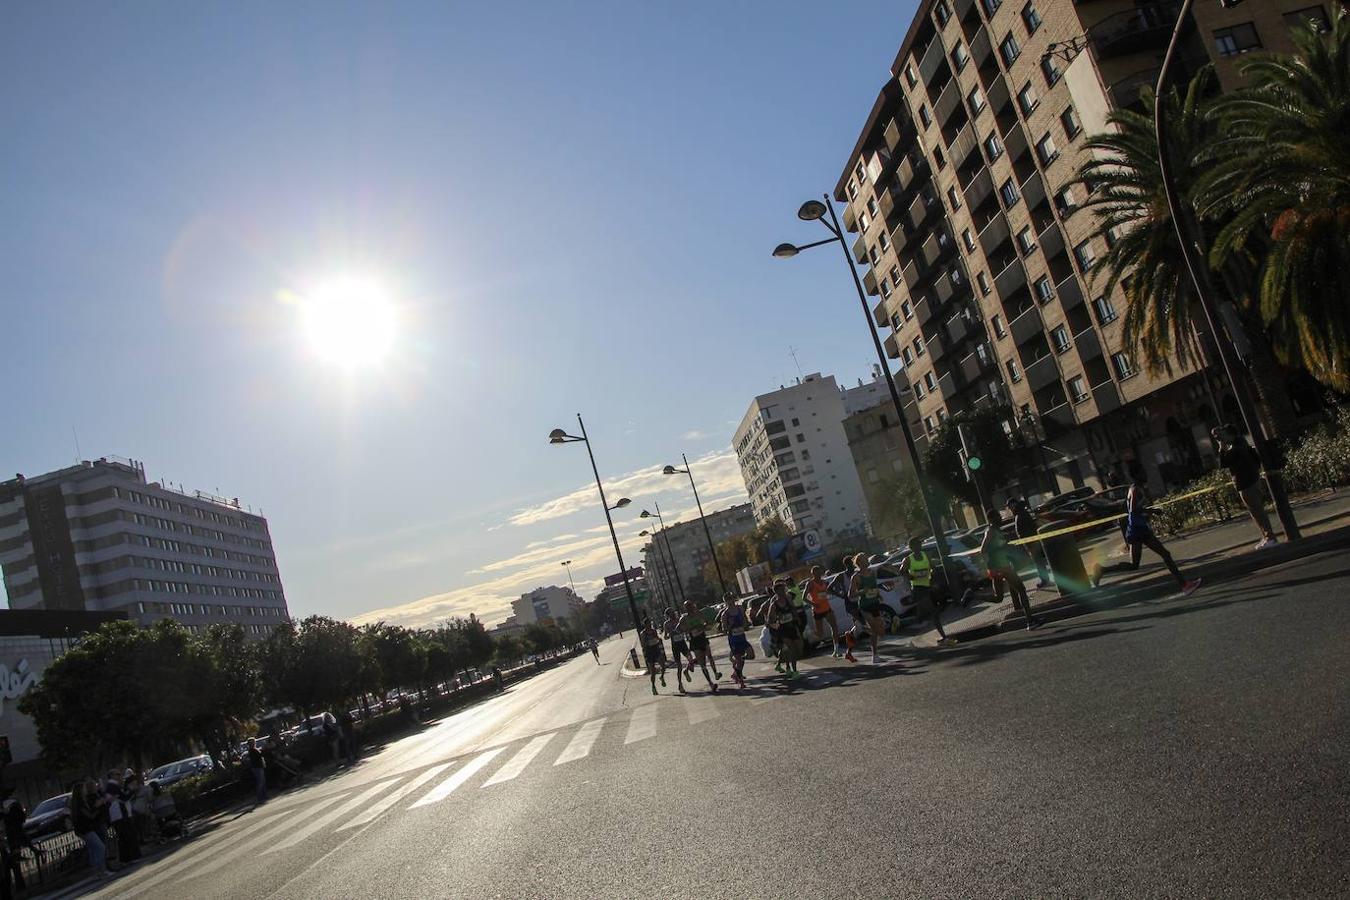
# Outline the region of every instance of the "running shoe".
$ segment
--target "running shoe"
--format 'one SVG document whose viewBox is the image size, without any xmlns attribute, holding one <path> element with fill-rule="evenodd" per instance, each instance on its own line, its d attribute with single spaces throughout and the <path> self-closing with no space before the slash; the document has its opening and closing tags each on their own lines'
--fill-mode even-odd
<svg viewBox="0 0 1350 900">
<path fill-rule="evenodd" d="M 1041 627 L 1044 623 L 1043 619 L 1033 617 L 1028 620 L 1026 630 L 1031 631 Z"/>
<path fill-rule="evenodd" d="M 683 695 L 687 695 L 688 694 L 687 690 L 684 689 L 682 685 L 681 685 L 679 689 L 679 694 Z"/>
<path fill-rule="evenodd" d="M 662 687 L 666 687 L 666 682 L 664 674 L 659 676 L 660 683 Z"/>
<path fill-rule="evenodd" d="M 1263 550 L 1272 548 L 1278 545 L 1277 538 L 1271 537 L 1262 540 L 1262 541 L 1255 545 L 1255 550 Z"/>
<path fill-rule="evenodd" d="M 832 653 L 832 657 L 837 659 L 842 657 L 842 651 L 840 647 L 836 644 L 834 648 Z"/>
<path fill-rule="evenodd" d="M 692 661 L 686 668 L 686 677 L 692 677 L 695 665 Z"/>
<path fill-rule="evenodd" d="M 879 654 L 874 652 L 872 655 L 871 662 L 872 665 L 878 665 L 880 661 Z"/>
<path fill-rule="evenodd" d="M 714 694 L 718 694 L 719 686 L 714 682 L 711 686 L 711 692 Z"/>
<path fill-rule="evenodd" d="M 794 680 L 800 676 L 800 672 L 789 670 L 785 675 L 786 679 L 790 680 Z"/>
<path fill-rule="evenodd" d="M 958 642 L 956 638 L 945 637 L 947 638 L 940 638 L 936 645 L 942 647 L 956 645 Z"/>
<path fill-rule="evenodd" d="M 845 652 L 844 658 L 848 661 L 852 663 L 857 663 L 858 661 L 851 651 L 851 650 Z"/>
<path fill-rule="evenodd" d="M 775 671 L 781 674 L 784 670 L 781 661 L 775 665 Z"/>
<path fill-rule="evenodd" d="M 658 693 L 657 689 L 655 685 L 652 685 L 651 690 L 653 695 L 657 695 Z"/>
<path fill-rule="evenodd" d="M 1195 578 L 1185 583 L 1182 588 L 1183 595 L 1188 596 L 1195 592 L 1201 585 L 1201 578 Z"/>
<path fill-rule="evenodd" d="M 723 674 L 715 668 L 713 671 L 715 679 L 720 681 L 723 677 Z"/>
</svg>

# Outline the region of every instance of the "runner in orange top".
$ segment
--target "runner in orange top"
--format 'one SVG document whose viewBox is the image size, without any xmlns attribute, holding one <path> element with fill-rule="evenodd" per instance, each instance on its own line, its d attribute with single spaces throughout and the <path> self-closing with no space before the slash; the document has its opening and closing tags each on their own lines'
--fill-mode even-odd
<svg viewBox="0 0 1350 900">
<path fill-rule="evenodd" d="M 844 655 L 854 662 L 850 649 L 844 649 L 841 645 L 840 634 L 835 614 L 829 600 L 827 586 L 823 578 L 823 570 L 819 565 L 811 569 L 811 577 L 806 586 L 806 593 L 813 610 L 816 632 L 818 636 L 822 636 L 822 622 L 829 622 L 834 647 L 833 655 L 836 659 Z"/>
</svg>

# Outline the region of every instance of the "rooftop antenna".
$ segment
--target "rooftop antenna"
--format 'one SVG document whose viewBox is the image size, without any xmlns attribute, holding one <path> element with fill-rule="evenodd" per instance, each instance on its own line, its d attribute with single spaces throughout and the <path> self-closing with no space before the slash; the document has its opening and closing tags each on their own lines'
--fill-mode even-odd
<svg viewBox="0 0 1350 900">
<path fill-rule="evenodd" d="M 798 382 L 800 385 L 802 374 L 802 372 L 795 348 L 790 345 L 789 348 L 789 353 L 793 360 L 798 372 Z"/>
<path fill-rule="evenodd" d="M 74 438 L 74 442 L 76 451 L 76 465 L 80 464 L 82 460 L 82 455 L 78 439 L 78 435 L 75 426 L 72 425 L 72 434 Z"/>
</svg>

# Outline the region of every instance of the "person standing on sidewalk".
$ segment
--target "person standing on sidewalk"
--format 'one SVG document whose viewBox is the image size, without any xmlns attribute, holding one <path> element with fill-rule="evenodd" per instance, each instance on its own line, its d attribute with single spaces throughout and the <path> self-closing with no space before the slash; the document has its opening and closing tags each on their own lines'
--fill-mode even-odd
<svg viewBox="0 0 1350 900">
<path fill-rule="evenodd" d="M 255 792 L 255 807 L 267 801 L 266 770 L 266 764 L 262 751 L 258 748 L 256 738 L 248 739 L 246 752 L 247 762 L 254 782 Z"/>
<path fill-rule="evenodd" d="M 1103 574 L 1108 572 L 1138 569 L 1141 560 L 1143 547 L 1147 547 L 1158 555 L 1180 587 L 1183 594 L 1190 595 L 1201 585 L 1201 579 L 1186 579 L 1177 566 L 1172 556 L 1157 536 L 1152 532 L 1148 517 L 1145 478 L 1140 474 L 1132 484 L 1127 494 L 1125 539 L 1130 548 L 1131 559 L 1108 567 L 1098 567 L 1091 576 L 1091 583 L 1094 588 L 1100 585 Z"/>
<path fill-rule="evenodd" d="M 84 841 L 90 865 L 96 877 L 105 878 L 112 869 L 107 864 L 104 831 L 101 825 L 102 815 L 103 795 L 94 779 L 88 779 L 73 786 L 69 801 L 73 832 Z"/>
<path fill-rule="evenodd" d="M 901 564 L 899 571 L 909 579 L 915 601 L 917 616 L 928 617 L 939 636 L 938 646 L 955 645 L 957 641 L 947 636 L 941 624 L 941 608 L 932 591 L 932 575 L 933 567 L 931 559 L 922 549 L 923 539 L 917 536 L 910 539 L 909 544 L 910 553 Z"/>
<path fill-rule="evenodd" d="M 997 508 L 986 509 L 987 526 L 980 549 L 992 578 L 999 578 L 1007 583 L 1014 609 L 1023 613 L 1028 631 L 1035 629 L 1044 623 L 1032 614 L 1029 596 L 1011 558 L 1010 549 L 1002 530 L 1003 522 Z"/>
<path fill-rule="evenodd" d="M 859 554 L 854 558 L 855 568 L 850 587 L 850 594 L 868 631 L 872 652 L 872 665 L 879 664 L 879 647 L 880 637 L 884 630 L 884 624 L 881 612 L 881 602 L 879 581 L 877 576 L 870 566 L 869 559 L 866 554 Z"/>
<path fill-rule="evenodd" d="M 1013 497 L 1008 500 L 1006 506 L 1013 520 L 1016 535 L 1020 539 L 1034 538 L 1037 532 L 1037 526 L 1035 516 L 1028 503 L 1024 497 Z M 1038 589 L 1050 586 L 1043 557 L 1044 551 L 1043 545 L 1038 542 L 1034 542 L 1026 546 L 1036 568 L 1038 577 Z"/>
<path fill-rule="evenodd" d="M 1254 546 L 1258 550 L 1270 549 L 1278 544 L 1265 508 L 1260 481 L 1260 460 L 1256 453 L 1232 425 L 1225 424 L 1211 430 L 1211 435 L 1218 447 L 1220 464 L 1230 472 L 1233 485 L 1241 501 L 1261 533 L 1263 539 Z"/>
</svg>

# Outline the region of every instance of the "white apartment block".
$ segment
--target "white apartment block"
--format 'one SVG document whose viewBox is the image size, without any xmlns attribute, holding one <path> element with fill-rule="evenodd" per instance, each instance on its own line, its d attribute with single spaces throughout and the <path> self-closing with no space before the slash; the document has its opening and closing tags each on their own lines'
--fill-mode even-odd
<svg viewBox="0 0 1350 900">
<path fill-rule="evenodd" d="M 656 532 L 652 542 L 643 547 L 643 565 L 649 584 L 654 587 L 657 603 L 663 608 L 677 605 L 681 597 L 694 598 L 697 585 L 693 583 L 712 559 L 707 537 L 709 531 L 715 546 L 733 537 L 752 532 L 757 525 L 750 504 L 739 504 L 707 515 L 708 533 L 697 517 L 677 523 Z M 715 592 L 719 589 L 714 576 L 704 580 L 707 587 Z M 730 589 L 734 582 L 734 572 L 724 571 Z"/>
<path fill-rule="evenodd" d="M 554 622 L 571 616 L 583 606 L 583 600 L 568 587 L 548 586 L 537 588 L 524 594 L 512 603 L 512 618 L 520 625 L 532 624 L 547 620 Z"/>
<path fill-rule="evenodd" d="M 833 377 L 814 373 L 793 384 L 754 399 L 734 436 L 734 444 L 757 524 L 779 517 L 796 533 L 813 528 L 827 544 L 839 534 L 866 530 L 866 509 L 863 491 L 854 465 L 843 424 L 846 414 L 845 392 L 840 389 Z M 848 402 L 861 408 L 874 404 L 876 391 L 886 391 L 884 381 L 862 386 Z"/>
<path fill-rule="evenodd" d="M 250 636 L 260 637 L 288 620 L 288 612 L 266 519 L 240 508 L 239 502 L 198 492 L 189 494 L 147 481 L 142 463 L 105 458 L 30 478 L 22 476 L 0 483 L 0 566 L 11 609 L 122 611 L 141 625 L 169 617 L 197 632 L 215 623 L 239 623 Z"/>
</svg>

